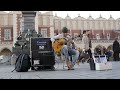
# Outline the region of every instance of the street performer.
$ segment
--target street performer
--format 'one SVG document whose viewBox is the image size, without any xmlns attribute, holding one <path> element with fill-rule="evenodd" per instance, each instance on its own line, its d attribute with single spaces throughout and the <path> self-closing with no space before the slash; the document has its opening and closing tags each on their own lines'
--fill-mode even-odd
<svg viewBox="0 0 120 90">
<path fill-rule="evenodd" d="M 76 46 L 74 41 L 73 40 L 71 36 L 68 32 L 68 30 L 65 26 L 62 30 L 62 33 L 52 37 L 51 40 L 54 44 L 55 42 L 55 41 L 59 39 L 59 40 L 64 38 L 66 40 L 63 42 L 58 43 L 61 45 L 62 45 L 60 52 L 62 54 L 65 56 L 66 63 L 68 68 L 68 70 L 74 70 L 74 68 L 73 68 L 78 59 L 79 55 L 79 51 L 74 48 L 77 48 L 77 46 Z M 53 45 L 54 51 L 55 49 L 55 47 L 54 49 L 55 45 Z M 72 60 L 69 58 L 72 57 Z"/>
</svg>

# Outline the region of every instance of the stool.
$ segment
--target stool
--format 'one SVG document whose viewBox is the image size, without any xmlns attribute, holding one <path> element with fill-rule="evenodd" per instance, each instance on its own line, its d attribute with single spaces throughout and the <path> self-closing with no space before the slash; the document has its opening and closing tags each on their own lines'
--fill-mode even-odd
<svg viewBox="0 0 120 90">
<path fill-rule="evenodd" d="M 60 56 L 55 56 L 57 57 L 59 57 L 54 60 L 58 63 L 58 67 L 57 68 L 59 67 L 59 63 L 63 63 L 63 69 L 66 69 L 64 68 L 65 66 L 65 60 L 66 62 L 64 55 L 61 54 Z"/>
<path fill-rule="evenodd" d="M 60 57 L 60 59 L 55 61 L 58 63 L 58 67 L 59 67 L 59 63 L 63 63 L 63 69 L 66 69 L 64 68 L 68 66 L 65 66 L 66 60 L 65 61 L 65 57 L 62 53 L 61 56 L 56 56 L 59 57 Z M 72 62 L 72 56 L 69 57 Z"/>
</svg>

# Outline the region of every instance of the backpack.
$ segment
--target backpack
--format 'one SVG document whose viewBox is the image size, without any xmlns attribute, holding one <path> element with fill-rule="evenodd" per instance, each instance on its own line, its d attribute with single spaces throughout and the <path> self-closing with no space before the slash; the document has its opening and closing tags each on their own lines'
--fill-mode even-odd
<svg viewBox="0 0 120 90">
<path fill-rule="evenodd" d="M 30 59 L 30 58 L 28 54 L 20 54 L 17 59 L 15 64 L 15 68 L 12 72 L 15 70 L 18 72 L 27 72 L 28 70 L 28 68 L 29 70 L 31 66 Z"/>
</svg>

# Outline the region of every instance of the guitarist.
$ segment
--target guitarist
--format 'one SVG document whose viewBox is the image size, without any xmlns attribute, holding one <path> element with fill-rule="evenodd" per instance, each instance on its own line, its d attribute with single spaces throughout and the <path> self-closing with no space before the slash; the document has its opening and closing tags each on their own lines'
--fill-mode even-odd
<svg viewBox="0 0 120 90">
<path fill-rule="evenodd" d="M 75 64 L 76 60 L 78 60 L 79 54 L 79 52 L 72 47 L 74 44 L 74 43 L 71 36 L 70 35 L 69 33 L 68 35 L 68 30 L 65 30 L 63 29 L 61 34 L 59 34 L 51 38 L 52 43 L 53 42 L 57 39 L 59 39 L 64 38 L 65 40 L 66 41 L 60 44 L 64 44 L 61 50 L 61 55 L 62 53 L 65 57 L 66 63 L 69 71 L 70 70 L 75 70 L 73 68 Z M 73 55 L 73 58 L 71 62 L 70 56 Z M 66 43 L 65 44 L 65 42 L 66 42 Z"/>
</svg>

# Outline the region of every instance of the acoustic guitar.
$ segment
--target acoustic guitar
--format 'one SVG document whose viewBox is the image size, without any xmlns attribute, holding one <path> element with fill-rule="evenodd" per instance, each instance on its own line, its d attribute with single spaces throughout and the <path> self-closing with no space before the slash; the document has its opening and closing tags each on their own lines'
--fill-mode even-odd
<svg viewBox="0 0 120 90">
<path fill-rule="evenodd" d="M 63 46 L 66 42 L 67 41 L 63 38 L 59 39 L 56 39 L 54 43 L 52 45 L 53 48 L 55 53 L 58 54 L 62 53 L 61 52 L 61 50 Z"/>
</svg>

